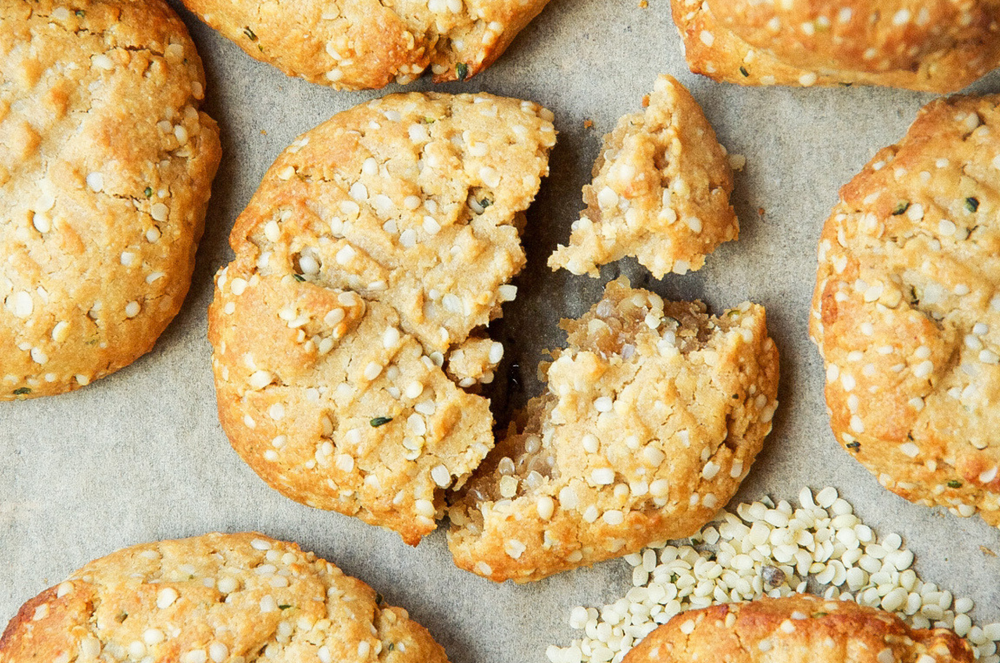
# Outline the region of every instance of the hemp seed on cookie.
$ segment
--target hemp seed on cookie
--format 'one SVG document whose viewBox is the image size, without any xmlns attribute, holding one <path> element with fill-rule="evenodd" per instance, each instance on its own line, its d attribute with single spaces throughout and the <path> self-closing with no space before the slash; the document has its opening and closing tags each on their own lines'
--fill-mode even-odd
<svg viewBox="0 0 1000 663">
<path fill-rule="evenodd" d="M 548 0 L 426 0 L 419 2 L 384 2 L 377 0 L 280 0 L 264 3 L 242 0 L 182 0 L 189 9 L 255 59 L 274 65 L 288 75 L 340 89 L 381 88 L 390 83 L 409 84 L 430 68 L 436 82 L 463 81 L 491 65 L 506 49 L 521 30 L 546 6 Z"/>
<path fill-rule="evenodd" d="M 58 394 L 82 387 L 125 366 L 149 350 L 180 307 L 188 289 L 213 178 L 221 155 L 216 123 L 199 110 L 206 90 L 201 61 L 183 23 L 162 0 L 0 0 L 0 400 Z"/>
<path fill-rule="evenodd" d="M 434 529 L 447 491 L 461 486 L 494 444 L 489 403 L 472 388 L 491 380 L 504 348 L 486 337 L 484 328 L 518 292 L 509 282 L 526 263 L 519 235 L 527 209 L 548 171 L 548 153 L 556 141 L 552 114 L 535 103 L 487 95 L 410 94 L 385 96 L 348 110 L 303 135 L 276 160 L 231 232 L 235 260 L 217 274 L 215 298 L 208 315 L 220 419 L 233 447 L 267 483 L 291 498 L 314 507 L 335 510 L 399 532 L 412 545 Z"/>
<path fill-rule="evenodd" d="M 1000 96 L 942 98 L 924 107 L 902 141 L 879 152 L 859 175 L 841 189 L 841 198 L 823 229 L 810 329 L 826 365 L 826 398 L 836 439 L 888 489 L 915 502 L 946 507 L 962 517 L 978 512 L 992 526 L 1000 523 L 1000 376 Z"/>
<path fill-rule="evenodd" d="M 298 546 L 252 533 L 216 534 L 128 547 L 85 565 L 68 579 L 25 603 L 0 638 L 0 663 L 33 663 L 39 661 L 141 661 L 145 663 L 215 663 L 270 660 L 321 663 L 380 660 L 389 663 L 447 663 L 445 652 L 422 626 L 410 620 L 405 610 L 385 605 L 372 588 Z"/>
</svg>

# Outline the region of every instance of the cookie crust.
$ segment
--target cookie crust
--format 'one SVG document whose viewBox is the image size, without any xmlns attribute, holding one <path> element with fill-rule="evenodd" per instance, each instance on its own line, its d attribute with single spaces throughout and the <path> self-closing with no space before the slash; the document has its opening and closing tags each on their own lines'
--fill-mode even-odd
<svg viewBox="0 0 1000 663">
<path fill-rule="evenodd" d="M 765 598 L 746 603 L 723 604 L 679 614 L 650 634 L 624 657 L 623 663 L 678 663 L 697 660 L 713 660 L 731 663 L 805 661 L 812 663 L 883 663 L 890 661 L 909 663 L 972 663 L 973 651 L 966 641 L 947 629 L 912 629 L 893 614 L 847 601 L 833 601 L 802 594 L 777 599 Z"/>
<path fill-rule="evenodd" d="M 235 226 L 230 240 L 237 258 L 219 273 L 208 319 L 220 418 L 233 447 L 268 484 L 293 499 L 315 507 L 335 510 L 396 531 L 411 545 L 435 528 L 446 490 L 460 487 L 494 444 L 488 400 L 475 394 L 476 383 L 489 381 L 504 352 L 501 344 L 483 341 L 483 329 L 517 293 L 508 282 L 526 263 L 519 236 L 524 214 L 548 171 L 547 155 L 556 140 L 551 113 L 534 103 L 490 95 L 393 94 L 353 108 L 303 135 L 277 159 Z"/>
<path fill-rule="evenodd" d="M 978 511 L 987 522 L 1000 526 L 1000 449 L 993 435 L 1000 423 L 1000 230 L 996 217 L 1000 202 L 999 96 L 940 99 L 923 108 L 906 136 L 898 144 L 881 150 L 856 178 L 841 189 L 841 199 L 824 227 L 819 247 L 819 265 L 809 330 L 824 359 L 827 373 L 826 398 L 836 439 L 892 492 L 922 504 L 944 506 L 965 517 Z"/>
<path fill-rule="evenodd" d="M 687 537 L 697 531 L 732 497 L 761 448 L 777 406 L 778 352 L 767 333 L 764 308 L 747 303 L 718 317 L 710 317 L 701 303 L 665 302 L 652 292 L 631 288 L 623 277 L 609 284 L 602 300 L 580 319 L 563 321 L 570 347 L 552 352 L 553 363 L 541 367 L 548 381 L 547 393 L 530 401 L 520 425 L 514 426 L 478 470 L 449 513 L 452 523 L 448 544 L 458 566 L 498 582 L 509 579 L 525 582 L 636 551 L 654 541 Z"/>
<path fill-rule="evenodd" d="M 25 603 L 0 638 L 0 663 L 24 663 L 41 660 L 143 660 L 154 663 L 256 660 L 265 657 L 316 663 L 335 661 L 367 661 L 448 663 L 444 651 L 423 627 L 410 620 L 405 610 L 383 604 L 372 588 L 298 546 L 253 533 L 218 534 L 133 546 L 91 562 L 63 582 Z"/>
<path fill-rule="evenodd" d="M 418 78 L 427 68 L 433 72 L 435 82 L 465 80 L 493 64 L 518 34 L 545 6 L 549 0 L 401 0 L 386 2 L 378 0 L 315 0 L 303 1 L 278 0 L 262 4 L 243 0 L 182 0 L 188 8 L 255 59 L 272 64 L 286 74 L 339 89 L 359 89 L 380 88 L 392 82 L 406 84 Z"/>
<path fill-rule="evenodd" d="M 183 23 L 162 0 L 75 0 L 71 2 L 0 0 L 0 339 L 0 400 L 50 395 L 74 390 L 124 367 L 149 350 L 180 307 L 188 289 L 213 178 L 221 155 L 216 123 L 198 109 L 204 97 L 204 75 L 200 59 Z"/>
<path fill-rule="evenodd" d="M 687 61 L 692 71 L 720 81 L 750 86 L 875 85 L 942 93 L 954 92 L 966 87 L 1000 65 L 1000 5 L 993 0 L 795 0 L 780 4 L 745 0 L 672 0 L 674 19 L 685 45 Z"/>
</svg>

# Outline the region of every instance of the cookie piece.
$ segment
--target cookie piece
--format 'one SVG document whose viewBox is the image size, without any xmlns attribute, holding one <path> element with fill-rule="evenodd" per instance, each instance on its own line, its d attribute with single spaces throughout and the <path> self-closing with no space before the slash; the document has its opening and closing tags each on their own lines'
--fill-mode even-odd
<svg viewBox="0 0 1000 663">
<path fill-rule="evenodd" d="M 729 663 L 890 663 L 973 663 L 973 652 L 968 643 L 947 629 L 912 629 L 894 614 L 848 601 L 826 600 L 819 597 L 799 594 L 777 599 L 765 598 L 746 603 L 721 604 L 679 614 L 647 636 L 623 658 L 623 663 L 684 663 L 697 660 L 725 661 Z"/>
<path fill-rule="evenodd" d="M 392 82 L 404 84 L 414 81 L 429 67 L 436 82 L 463 81 L 491 65 L 506 49 L 521 30 L 542 10 L 549 0 L 406 0 L 390 3 L 373 0 L 312 0 L 305 2 L 278 1 L 264 4 L 242 0 L 182 0 L 186 7 L 257 60 L 274 65 L 288 75 L 340 89 L 380 88 Z"/>
<path fill-rule="evenodd" d="M 26 663 L 41 660 L 142 660 L 148 663 L 273 660 L 314 662 L 378 660 L 393 663 L 447 663 L 445 652 L 423 627 L 410 620 L 405 610 L 384 605 L 373 589 L 311 553 L 303 553 L 298 546 L 252 533 L 217 534 L 134 546 L 89 563 L 64 582 L 45 591 L 23 605 L 0 639 L 0 663 Z"/>
<path fill-rule="evenodd" d="M 332 509 L 395 530 L 411 545 L 434 529 L 445 491 L 461 486 L 494 444 L 488 400 L 464 389 L 489 380 L 504 348 L 483 340 L 483 329 L 517 293 L 508 282 L 526 263 L 519 236 L 524 214 L 548 171 L 548 153 L 556 140 L 550 112 L 533 103 L 489 95 L 412 94 L 386 96 L 346 111 L 302 136 L 276 160 L 230 235 L 236 259 L 217 276 L 217 290 L 208 316 L 220 418 L 234 448 L 267 483 L 291 498 L 314 507 Z"/>
<path fill-rule="evenodd" d="M 682 274 L 702 268 L 706 256 L 723 242 L 737 239 L 740 225 L 728 198 L 733 190 L 732 172 L 723 148 L 698 104 L 679 82 L 667 75 L 658 77 L 646 111 L 621 117 L 615 130 L 604 137 L 603 149 L 594 166 L 592 183 L 582 189 L 587 208 L 573 225 L 569 246 L 559 246 L 549 260 L 551 269 L 565 268 L 575 274 L 599 275 L 598 266 L 633 255 L 659 279 L 669 272 Z"/>
<path fill-rule="evenodd" d="M 200 59 L 183 23 L 164 2 L 129 0 L 0 0 L 0 358 L 0 400 L 57 394 L 73 390 L 124 367 L 149 350 L 180 307 L 188 289 L 211 186 L 221 155 L 217 124 L 198 109 L 204 96 L 204 76 Z"/>
<path fill-rule="evenodd" d="M 746 85 L 777 85 L 800 86 L 851 84 L 878 85 L 942 93 L 954 92 L 967 86 L 1000 65 L 1000 4 L 993 0 L 790 0 L 780 3 L 751 0 L 672 0 L 674 19 L 684 41 L 687 60 L 692 71 L 721 81 Z"/>
<path fill-rule="evenodd" d="M 1000 153 L 995 136 L 1000 129 L 1000 96 L 943 98 L 925 106 L 901 143 L 881 150 L 857 177 L 841 189 L 841 199 L 824 227 L 819 247 L 819 265 L 809 330 L 825 361 L 827 376 L 825 391 L 835 437 L 890 490 L 912 501 L 947 507 L 965 517 L 979 509 L 986 522 L 1000 526 L 1000 446 L 994 433 L 1000 423 L 1000 304 Z"/>
<path fill-rule="evenodd" d="M 453 524 L 448 541 L 457 565 L 498 582 L 509 579 L 521 582 L 536 580 L 561 571 L 632 553 L 656 540 L 683 538 L 696 532 L 731 498 L 760 450 L 777 404 L 778 352 L 767 333 L 764 308 L 748 303 L 711 318 L 699 302 L 665 302 L 654 293 L 631 288 L 624 276 L 608 285 L 602 300 L 580 319 L 563 321 L 570 347 L 552 352 L 553 362 L 542 368 L 549 382 L 546 393 L 528 403 L 523 423 L 509 432 L 475 475 L 449 513 Z"/>
</svg>

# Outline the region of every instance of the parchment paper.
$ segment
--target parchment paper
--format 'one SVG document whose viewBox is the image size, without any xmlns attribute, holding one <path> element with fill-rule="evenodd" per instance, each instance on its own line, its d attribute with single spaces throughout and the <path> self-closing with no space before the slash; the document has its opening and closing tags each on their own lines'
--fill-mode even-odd
<svg viewBox="0 0 1000 663">
<path fill-rule="evenodd" d="M 1000 620 L 1000 561 L 979 547 L 1000 551 L 1000 533 L 977 518 L 963 519 L 908 503 L 882 489 L 871 475 L 839 448 L 829 431 L 822 394 L 822 363 L 807 337 L 807 312 L 814 281 L 816 240 L 839 190 L 879 148 L 899 139 L 929 95 L 877 88 L 753 89 L 718 84 L 688 73 L 667 0 L 651 0 L 645 9 L 635 0 L 554 0 L 491 69 L 468 82 L 436 87 L 445 91 L 483 91 L 537 100 L 555 112 L 559 141 L 524 236 L 529 265 L 515 282 L 521 291 L 493 332 L 507 347 L 505 366 L 520 365 L 520 390 L 499 381 L 494 409 L 499 419 L 542 389 L 534 374 L 543 349 L 561 344 L 558 318 L 578 315 L 598 299 L 602 284 L 621 272 L 666 297 L 703 298 L 716 311 L 749 298 L 767 306 L 770 329 L 781 351 L 781 400 L 772 434 L 736 500 L 795 497 L 802 486 L 836 485 L 865 521 L 881 533 L 897 530 L 917 556 L 916 568 L 923 578 L 975 599 L 980 623 Z M 544 662 L 547 644 L 567 644 L 576 633 L 567 626 L 569 608 L 577 604 L 598 605 L 621 596 L 631 584 L 627 566 L 621 559 L 525 586 L 494 584 L 453 567 L 442 529 L 413 549 L 393 534 L 344 516 L 300 506 L 268 488 L 232 451 L 217 420 L 205 323 L 214 272 L 231 258 L 226 236 L 271 162 L 295 137 L 341 110 L 400 88 L 364 93 L 339 92 L 290 78 L 256 61 L 181 10 L 200 49 L 208 72 L 207 110 L 222 126 L 224 152 L 191 291 L 183 309 L 151 353 L 123 371 L 70 395 L 0 405 L 0 625 L 14 615 L 20 604 L 92 559 L 135 543 L 221 531 L 255 530 L 297 542 L 371 584 L 392 603 L 406 607 L 444 645 L 453 663 Z M 579 189 L 587 182 L 603 136 L 623 113 L 636 111 L 659 73 L 671 73 L 691 88 L 729 151 L 747 155 L 747 169 L 738 174 L 734 201 L 741 223 L 741 238 L 718 249 L 701 272 L 655 282 L 632 260 L 604 268 L 601 280 L 550 272 L 544 263 L 583 206 Z M 1000 90 L 1000 75 L 992 75 L 972 88 L 981 92 Z M 406 89 L 431 89 L 425 78 Z"/>
</svg>

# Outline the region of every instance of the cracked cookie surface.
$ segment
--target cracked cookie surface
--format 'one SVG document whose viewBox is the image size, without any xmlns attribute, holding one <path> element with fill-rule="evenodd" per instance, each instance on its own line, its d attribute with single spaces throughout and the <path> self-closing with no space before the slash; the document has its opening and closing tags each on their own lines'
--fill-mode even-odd
<svg viewBox="0 0 1000 663">
<path fill-rule="evenodd" d="M 761 448 L 777 406 L 778 352 L 767 333 L 764 308 L 748 302 L 717 317 L 708 316 L 702 303 L 666 302 L 649 291 L 632 289 L 625 278 L 609 283 L 602 300 L 580 319 L 563 321 L 570 347 L 552 352 L 553 362 L 542 367 L 548 382 L 546 393 L 530 401 L 519 425 L 512 426 L 449 510 L 452 524 L 448 543 L 458 566 L 494 580 L 532 581 L 565 570 L 632 553 L 657 540 L 683 538 L 696 532 L 732 497 Z"/>
<path fill-rule="evenodd" d="M 978 511 L 987 522 L 1000 526 L 1000 447 L 994 433 L 1000 425 L 1000 279 L 1000 150 L 996 136 L 1000 128 L 1000 96 L 943 98 L 924 107 L 902 142 L 884 149 L 846 186 L 821 235 L 817 279 L 809 330 L 826 363 L 826 398 L 836 439 L 890 490 L 912 501 L 946 507 L 965 517 Z"/>
<path fill-rule="evenodd" d="M 692 71 L 720 81 L 745 85 L 777 85 L 800 86 L 850 84 L 879 85 L 943 93 L 958 91 L 977 80 L 1000 64 L 1000 4 L 994 0 L 795 0 L 778 3 L 749 0 L 672 0 L 674 19 L 684 41 L 687 60 Z"/>
<path fill-rule="evenodd" d="M 593 166 L 593 183 L 584 187 L 583 195 L 587 208 L 573 225 L 569 246 L 559 246 L 548 262 L 553 269 L 564 268 L 575 274 L 600 275 L 597 267 L 632 255 L 658 279 L 670 272 L 682 274 L 702 268 L 706 258 L 719 244 L 738 238 L 739 222 L 728 199 L 733 189 L 732 172 L 725 154 L 703 112 L 688 90 L 670 76 L 660 76 L 645 111 L 621 117 L 615 130 L 604 137 L 601 154 Z"/>
<path fill-rule="evenodd" d="M 253 533 L 217 534 L 129 547 L 87 564 L 65 581 L 25 603 L 0 638 L 0 663 L 25 663 L 41 659 L 53 661 L 129 661 L 197 663 L 267 660 L 312 663 L 384 661 L 388 663 L 448 663 L 444 651 L 423 627 L 410 620 L 405 610 L 383 604 L 372 588 L 298 546 Z"/>
<path fill-rule="evenodd" d="M 299 0 L 271 0 L 263 3 L 240 0 L 182 0 L 187 7 L 254 58 L 272 64 L 288 75 L 341 89 L 381 88 L 390 83 L 408 84 L 430 68 L 436 82 L 462 81 L 490 66 L 503 52 L 522 29 L 542 10 L 549 0 Z"/>
<path fill-rule="evenodd" d="M 0 367 L 0 400 L 56 394 L 76 389 L 125 366 L 149 350 L 180 307 L 188 289 L 213 177 L 221 157 L 215 122 L 198 110 L 204 96 L 204 76 L 198 55 L 181 20 L 161 0 L 73 0 L 69 2 L 0 0 Z"/>
<path fill-rule="evenodd" d="M 504 348 L 486 338 L 484 328 L 517 293 L 508 282 L 526 263 L 519 236 L 524 214 L 548 171 L 548 153 L 556 140 L 550 112 L 532 103 L 490 95 L 409 94 L 387 96 L 347 110 L 302 136 L 276 160 L 230 235 L 236 259 L 219 273 L 209 323 L 220 418 L 234 448 L 268 484 L 290 497 L 314 507 L 336 510 L 394 530 L 412 545 L 435 528 L 446 490 L 459 488 L 494 444 L 489 404 L 473 387 L 491 380 Z"/>
<path fill-rule="evenodd" d="M 679 614 L 647 636 L 623 658 L 623 663 L 682 663 L 699 660 L 741 663 L 968 663 L 973 662 L 973 652 L 967 642 L 947 629 L 912 629 L 894 614 L 860 605 L 852 601 L 827 600 L 814 596 L 800 594 L 777 599 L 765 598 L 750 602 L 723 604 Z"/>
</svg>

